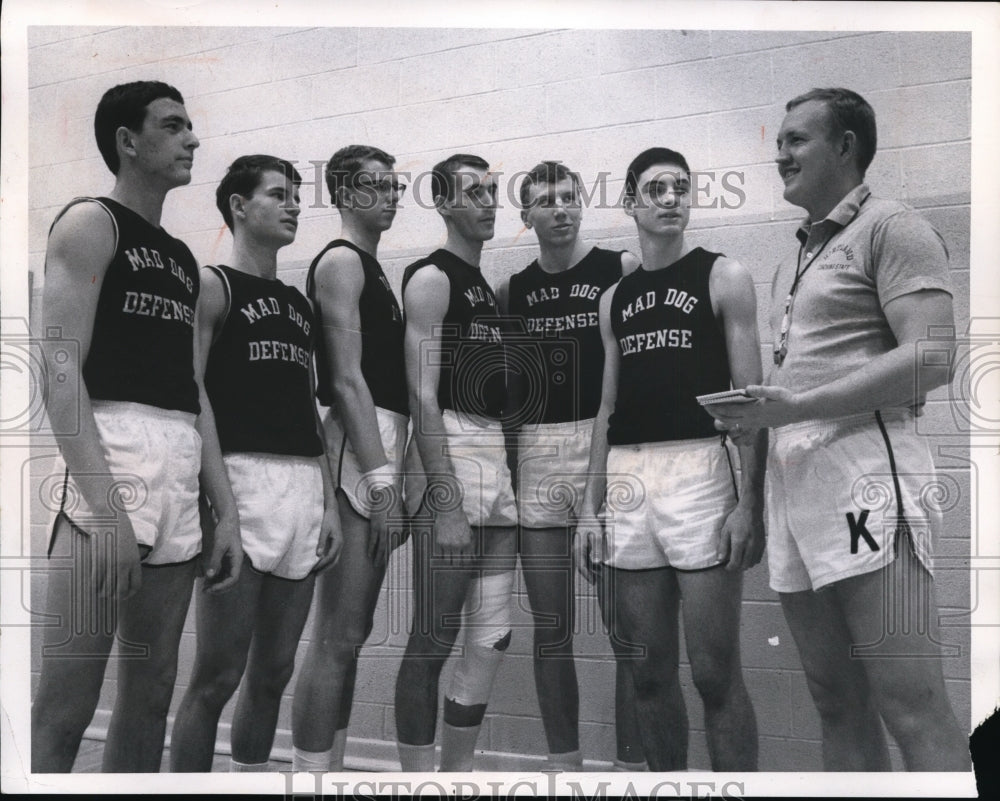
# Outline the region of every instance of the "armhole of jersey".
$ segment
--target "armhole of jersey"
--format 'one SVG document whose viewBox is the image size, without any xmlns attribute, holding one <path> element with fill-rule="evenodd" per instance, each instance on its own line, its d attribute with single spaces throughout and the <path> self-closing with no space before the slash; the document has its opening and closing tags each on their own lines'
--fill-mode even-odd
<svg viewBox="0 0 1000 801">
<path fill-rule="evenodd" d="M 94 198 L 81 196 L 73 199 L 64 206 L 59 212 L 51 224 L 49 231 L 49 236 L 54 227 L 69 209 L 75 205 L 86 202 L 91 202 L 96 204 L 106 212 L 111 221 L 114 233 L 114 241 L 112 258 L 117 254 L 119 241 L 119 229 L 117 221 L 114 215 L 108 207 L 98 199 Z"/>
<path fill-rule="evenodd" d="M 225 307 L 222 319 L 222 324 L 217 332 L 213 332 L 213 337 L 212 344 L 215 344 L 219 334 L 225 326 L 228 320 L 232 301 L 232 292 L 228 277 L 225 272 L 215 265 L 206 265 L 207 268 L 212 270 L 220 279 L 222 283 L 225 296 Z"/>
</svg>

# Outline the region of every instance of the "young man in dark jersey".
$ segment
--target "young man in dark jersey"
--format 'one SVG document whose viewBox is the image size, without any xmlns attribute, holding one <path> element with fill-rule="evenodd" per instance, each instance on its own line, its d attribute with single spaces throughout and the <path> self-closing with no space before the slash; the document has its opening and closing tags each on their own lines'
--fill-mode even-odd
<svg viewBox="0 0 1000 801">
<path fill-rule="evenodd" d="M 638 266 L 638 260 L 626 251 L 613 251 L 590 246 L 579 236 L 582 214 L 579 176 L 560 162 L 541 162 L 525 174 L 519 192 L 524 226 L 534 231 L 539 243 L 539 258 L 498 287 L 498 302 L 520 333 L 524 346 L 512 346 L 511 408 L 518 430 L 515 460 L 519 529 L 518 550 L 534 621 L 533 659 L 537 694 L 549 749 L 549 766 L 565 770 L 579 770 L 583 760 L 579 747 L 579 693 L 573 656 L 574 580 L 571 525 L 574 507 L 582 501 L 594 418 L 599 406 L 604 353 L 597 322 L 600 294 Z M 632 771 L 644 769 L 627 672 L 617 669 L 616 704 L 617 766 Z"/>
<path fill-rule="evenodd" d="M 391 226 L 405 186 L 393 169 L 394 157 L 375 147 L 354 144 L 336 151 L 325 168 L 331 200 L 341 215 L 341 235 L 315 256 L 305 284 L 318 318 L 317 363 L 319 402 L 330 409 L 323 422 L 344 535 L 344 547 L 336 564 L 319 578 L 315 627 L 295 691 L 292 718 L 294 770 L 342 771 L 359 652 L 372 629 L 374 612 L 391 550 L 397 543 L 402 524 L 402 467 L 408 429 L 408 403 L 403 349 L 404 325 L 402 312 L 376 255 L 380 237 Z"/>
<path fill-rule="evenodd" d="M 624 209 L 636 222 L 643 264 L 601 297 L 599 317 L 605 357 L 601 405 L 594 424 L 588 481 L 574 545 L 580 570 L 591 579 L 602 561 L 612 610 L 612 646 L 635 680 L 637 714 L 646 758 L 652 771 L 684 767 L 688 722 L 671 717 L 669 689 L 678 668 L 678 608 L 683 598 L 684 629 L 693 680 L 703 702 L 712 770 L 754 770 L 757 763 L 757 732 L 753 709 L 742 678 L 739 654 L 739 627 L 743 571 L 759 562 L 763 551 L 762 492 L 765 439 L 760 435 L 741 449 L 742 478 L 738 494 L 729 450 L 695 396 L 755 383 L 761 374 L 753 282 L 749 271 L 733 259 L 687 245 L 684 235 L 690 212 L 690 171 L 682 154 L 656 147 L 639 154 L 627 168 Z M 604 521 L 597 517 L 606 499 Z"/>
<path fill-rule="evenodd" d="M 769 575 L 797 646 L 822 727 L 824 769 L 880 772 L 891 768 L 885 729 L 894 737 L 907 770 L 968 771 L 970 763 L 968 740 L 951 707 L 944 679 L 933 573 L 933 550 L 943 527 L 934 462 L 927 440 L 914 426 L 914 409 L 923 405 L 925 392 L 950 383 L 955 329 L 948 252 L 943 238 L 921 214 L 896 201 L 873 196 L 864 177 L 877 152 L 876 112 L 863 97 L 847 88 L 816 88 L 790 100 L 777 135 L 777 165 L 786 200 L 808 212 L 772 282 L 771 324 L 774 337 L 774 364 L 766 385 L 747 388 L 756 403 L 712 406 L 726 428 L 739 433 L 771 428 L 766 483 Z"/>
<path fill-rule="evenodd" d="M 397 679 L 395 702 L 397 741 L 403 771 L 433 771 L 439 676 L 461 626 L 466 631 L 451 687 L 445 692 L 441 771 L 469 771 L 496 670 L 510 641 L 510 598 L 514 581 L 516 511 L 501 422 L 506 409 L 506 359 L 495 295 L 479 270 L 483 243 L 494 236 L 497 185 L 487 163 L 479 157 L 457 153 L 434 167 L 432 177 L 433 198 L 448 232 L 444 247 L 405 269 L 403 287 L 406 316 L 405 355 L 414 431 L 406 467 L 406 504 L 414 519 L 414 622 Z"/>
<path fill-rule="evenodd" d="M 234 237 L 230 264 L 203 267 L 199 322 L 202 341 L 210 343 L 198 364 L 214 411 L 207 423 L 217 430 L 227 476 L 237 502 L 245 566 L 235 586 L 226 594 L 197 594 L 197 648 L 192 675 L 172 731 L 171 770 L 179 772 L 210 772 L 221 711 L 246 675 L 233 718 L 231 771 L 267 771 L 282 693 L 292 674 L 297 646 L 310 606 L 316 573 L 334 560 L 340 547 L 340 528 L 335 496 L 325 460 L 314 402 L 312 359 L 315 325 L 311 306 L 302 293 L 277 278 L 277 252 L 296 238 L 301 177 L 290 162 L 270 156 L 254 155 L 235 159 L 217 189 L 216 204 Z"/>
<path fill-rule="evenodd" d="M 58 369 L 80 380 L 50 383 L 47 412 L 57 436 L 66 467 L 49 551 L 69 568 L 49 571 L 47 606 L 55 625 L 45 627 L 41 673 L 32 711 L 32 772 L 69 772 L 97 704 L 110 649 L 117 633 L 120 639 L 117 692 L 103 756 L 105 772 L 158 772 L 176 672 L 177 650 L 201 551 L 207 574 L 220 580 L 214 589 L 223 590 L 239 575 L 241 559 L 235 504 L 221 468 L 217 442 L 202 427 L 208 405 L 195 376 L 197 265 L 188 247 L 165 232 L 159 224 L 166 193 L 190 182 L 194 151 L 199 145 L 178 90 L 162 82 L 142 81 L 117 86 L 104 93 L 94 118 L 98 148 L 116 181 L 108 197 L 76 199 L 59 214 L 49 234 L 43 295 L 45 327 L 79 346 Z M 218 525 L 203 538 L 198 513 L 199 469 L 202 483 L 219 513 Z M 230 567 L 228 579 L 221 570 L 224 555 Z"/>
</svg>

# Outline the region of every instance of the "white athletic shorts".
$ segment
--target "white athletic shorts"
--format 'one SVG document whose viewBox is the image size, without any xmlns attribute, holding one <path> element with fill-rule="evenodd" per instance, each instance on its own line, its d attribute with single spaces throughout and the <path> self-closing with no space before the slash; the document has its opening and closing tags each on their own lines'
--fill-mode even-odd
<svg viewBox="0 0 1000 801">
<path fill-rule="evenodd" d="M 518 440 L 518 465 L 517 498 L 520 526 L 527 528 L 567 527 L 570 523 L 570 513 L 582 498 L 586 484 L 593 419 L 526 426 L 520 430 Z"/>
<path fill-rule="evenodd" d="M 506 455 L 504 434 L 500 422 L 490 418 L 445 410 L 442 414 L 446 435 L 442 446 L 450 460 L 462 491 L 461 502 L 470 526 L 515 526 L 517 512 Z M 411 516 L 427 510 L 428 506 L 445 507 L 458 499 L 438 497 L 433 491 L 424 497 L 428 482 L 422 466 L 414 435 L 407 450 L 405 470 L 404 493 L 407 510 Z"/>
<path fill-rule="evenodd" d="M 913 550 L 927 570 L 932 570 L 933 541 L 941 526 L 940 500 L 942 491 L 926 441 L 914 432 L 912 413 L 900 410 L 888 410 L 882 414 L 882 427 L 873 412 L 832 420 L 803 422 L 772 430 L 765 485 L 768 514 L 768 560 L 771 588 L 778 592 L 815 590 L 842 579 L 878 570 L 896 558 L 897 529 L 902 537 L 908 527 Z M 902 518 L 908 526 L 899 527 Z"/>
<path fill-rule="evenodd" d="M 355 512 L 367 519 L 371 514 L 371 499 L 362 486 L 362 473 L 353 447 L 339 418 L 328 410 L 323 420 L 323 426 L 334 485 L 343 491 Z M 396 487 L 397 492 L 402 492 L 402 471 L 408 431 L 408 417 L 376 406 L 376 416 L 382 444 L 389 466 L 397 476 Z"/>
<path fill-rule="evenodd" d="M 722 527 L 737 500 L 730 460 L 736 466 L 732 445 L 721 445 L 721 438 L 712 437 L 611 447 L 607 458 L 607 486 L 605 512 L 605 564 L 620 569 L 633 570 L 668 567 L 684 570 L 698 570 L 718 565 L 717 548 Z"/>
<path fill-rule="evenodd" d="M 151 550 L 141 559 L 144 565 L 159 565 L 185 562 L 200 554 L 202 538 L 198 509 L 199 475 L 201 463 L 201 439 L 194 426 L 195 414 L 131 402 L 92 400 L 91 405 L 99 437 L 110 472 L 114 478 L 112 508 L 127 513 L 138 544 Z M 67 475 L 65 463 L 59 457 L 51 486 L 52 492 L 43 489 L 44 502 L 52 514 L 50 529 L 54 534 L 55 518 L 61 510 L 76 526 L 86 531 L 112 529 L 115 521 L 95 518 L 72 476 Z"/>
<path fill-rule="evenodd" d="M 324 508 L 322 474 L 317 457 L 307 457 L 242 452 L 225 454 L 223 458 L 235 497 L 240 518 L 241 538 L 245 556 L 256 571 L 287 579 L 301 579 L 306 577 L 319 560 L 317 553 Z"/>
</svg>

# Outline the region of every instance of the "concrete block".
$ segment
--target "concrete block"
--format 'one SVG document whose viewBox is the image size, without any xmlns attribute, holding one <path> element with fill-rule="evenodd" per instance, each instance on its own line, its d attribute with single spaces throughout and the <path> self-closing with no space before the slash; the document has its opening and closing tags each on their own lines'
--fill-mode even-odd
<svg viewBox="0 0 1000 801">
<path fill-rule="evenodd" d="M 534 684 L 532 660 L 529 656 L 511 655 L 505 657 L 496 675 L 490 707 L 492 711 L 509 715 L 538 717 L 540 714 Z"/>
<path fill-rule="evenodd" d="M 362 64 L 402 59 L 421 54 L 439 52 L 489 42 L 521 39 L 533 36 L 539 32 L 528 29 L 476 28 L 410 28 L 373 27 L 358 29 L 358 62 Z"/>
<path fill-rule="evenodd" d="M 216 93 L 242 88 L 255 87 L 258 103 L 261 96 L 260 86 L 274 79 L 269 68 L 280 60 L 276 56 L 276 44 L 274 39 L 267 38 L 260 41 L 244 43 L 213 50 L 178 53 L 156 65 L 163 80 L 177 87 L 188 103 L 197 96 L 203 97 L 210 102 Z"/>
<path fill-rule="evenodd" d="M 497 53 L 504 50 L 504 45 L 490 42 L 482 44 L 413 57 L 399 62 L 399 99 L 404 104 L 427 102 L 487 92 L 497 88 Z"/>
<path fill-rule="evenodd" d="M 67 171 L 66 162 L 79 163 L 89 159 L 99 162 L 99 155 L 93 135 L 93 108 L 87 113 L 71 115 L 68 109 L 58 107 L 35 114 L 36 103 L 31 102 L 29 112 L 28 138 L 31 155 L 39 154 L 38 160 L 32 162 L 32 166 L 51 166 Z M 78 180 L 87 172 L 77 172 L 75 176 Z M 104 164 L 101 160 L 100 167 L 110 177 Z M 32 181 L 29 181 L 29 194 L 32 190 Z"/>
<path fill-rule="evenodd" d="M 773 668 L 791 670 L 800 669 L 799 657 L 779 604 L 768 602 L 744 602 L 741 617 L 741 654 L 744 667 L 753 668 Z"/>
<path fill-rule="evenodd" d="M 596 30 L 563 30 L 507 41 L 498 50 L 498 85 L 504 88 L 521 87 L 549 83 L 554 76 L 579 77 L 596 75 L 600 72 L 599 43 L 603 32 Z"/>
<path fill-rule="evenodd" d="M 356 113 L 373 109 L 397 108 L 400 104 L 408 104 L 410 100 L 399 92 L 400 66 L 398 61 L 364 66 L 312 76 L 309 80 L 309 105 L 299 112 L 307 114 L 310 120 Z"/>
<path fill-rule="evenodd" d="M 839 38 L 834 40 L 780 49 L 771 53 L 774 79 L 774 101 L 783 104 L 794 97 L 816 87 L 846 86 L 861 94 L 898 85 L 900 71 L 898 50 L 895 35 L 891 33 L 873 33 L 867 35 Z"/>
<path fill-rule="evenodd" d="M 901 83 L 905 85 L 941 82 L 971 78 L 971 33 L 966 31 L 911 31 L 895 33 L 899 49 Z"/>
<path fill-rule="evenodd" d="M 693 62 L 663 67 L 657 70 L 656 91 L 656 110 L 659 117 L 672 118 L 716 111 L 765 105 L 772 102 L 770 54 L 751 54 L 698 62 Z"/>
<path fill-rule="evenodd" d="M 488 733 L 491 750 L 509 753 L 534 754 L 548 754 L 548 749 L 540 719 L 536 719 L 506 714 L 488 714 L 484 733 Z"/>
<path fill-rule="evenodd" d="M 817 711 L 803 671 L 798 670 L 788 672 L 789 678 L 790 690 L 786 700 L 791 714 L 791 724 L 790 735 L 796 739 L 815 740 L 821 739 L 821 728 L 819 715 Z"/>
<path fill-rule="evenodd" d="M 723 57 L 739 53 L 766 50 L 774 50 L 812 42 L 817 42 L 859 35 L 855 32 L 817 31 L 732 31 L 710 31 L 711 47 L 710 52 L 713 57 Z"/>
<path fill-rule="evenodd" d="M 293 120 L 315 101 L 309 79 L 293 79 L 271 85 L 270 103 L 261 103 L 261 86 L 257 85 L 226 91 L 203 99 L 203 111 L 199 118 L 197 130 L 205 136 L 225 136 L 235 133 L 250 131 L 256 132 L 289 119 Z"/>
<path fill-rule="evenodd" d="M 544 89 L 540 87 L 495 92 L 430 104 L 417 104 L 367 113 L 362 116 L 361 123 L 368 139 L 375 141 L 385 141 L 397 151 L 403 149 L 391 143 L 400 141 L 399 136 L 405 136 L 422 150 L 434 149 L 444 151 L 439 158 L 460 149 L 464 152 L 476 152 L 473 147 L 482 152 L 484 143 L 531 135 L 542 129 L 544 113 Z M 434 120 L 432 127 L 425 124 L 429 118 Z"/>
<path fill-rule="evenodd" d="M 348 729 L 348 736 L 369 739 L 385 739 L 385 705 L 381 704 L 356 703 L 352 706 L 351 717 Z"/>
<path fill-rule="evenodd" d="M 59 82 L 64 79 L 68 62 L 76 65 L 75 72 L 80 75 L 91 75 L 125 67 L 135 68 L 160 58 L 163 51 L 159 43 L 154 44 L 154 40 L 162 29 L 158 27 L 134 27 L 122 29 L 112 29 L 86 36 L 75 37 L 36 47 L 31 49 L 28 77 L 29 87 Z"/>
<path fill-rule="evenodd" d="M 614 725 L 581 721 L 579 730 L 580 748 L 584 758 L 605 761 L 610 761 L 614 759 L 616 754 L 616 737 Z M 535 753 L 546 753 L 544 751 Z"/>
<path fill-rule="evenodd" d="M 942 236 L 948 249 L 950 267 L 954 270 L 968 270 L 970 265 L 969 246 L 971 225 L 970 216 L 970 208 L 966 206 L 944 206 L 923 208 L 922 213 Z"/>
<path fill-rule="evenodd" d="M 78 196 L 93 196 L 106 187 L 112 176 L 107 172 L 108 178 L 100 177 L 96 182 L 92 180 L 90 167 L 97 165 L 85 161 L 41 166 L 32 171 L 28 183 L 28 202 L 30 211 L 43 210 L 50 225 L 63 204 Z M 44 249 L 48 228 L 39 245 Z"/>
<path fill-rule="evenodd" d="M 870 93 L 866 98 L 875 110 L 879 134 L 879 147 L 883 149 L 969 140 L 970 134 L 970 116 L 971 106 L 970 85 L 968 81 L 895 88 Z"/>
<path fill-rule="evenodd" d="M 781 771 L 810 772 L 822 770 L 821 742 L 762 736 L 759 740 L 759 770 L 764 771 Z"/>
<path fill-rule="evenodd" d="M 745 166 L 739 168 L 702 170 L 694 167 L 693 186 L 697 194 L 692 196 L 692 202 L 697 204 L 697 208 L 692 208 L 692 216 L 689 230 L 708 227 L 767 222 L 775 217 L 772 190 L 774 177 L 770 166 Z"/>
<path fill-rule="evenodd" d="M 358 28 L 336 28 L 324 27 L 298 31 L 292 30 L 274 38 L 274 62 L 267 65 L 270 74 L 267 79 L 271 82 L 306 75 L 313 75 L 320 69 L 328 73 L 355 66 L 358 62 Z"/>
<path fill-rule="evenodd" d="M 580 78 L 546 85 L 546 115 L 544 132 L 548 133 L 641 121 L 653 117 L 654 109 L 649 97 L 655 85 L 656 71 L 648 69 L 615 74 Z"/>
<path fill-rule="evenodd" d="M 971 683 L 967 680 L 946 680 L 945 686 L 951 705 L 959 724 L 963 731 L 972 731 L 974 725 L 978 725 L 978 721 L 973 721 L 971 717 Z"/>
<path fill-rule="evenodd" d="M 745 669 L 743 673 L 746 686 L 754 706 L 759 734 L 786 737 L 791 736 L 792 716 L 789 701 L 792 671 L 780 671 Z"/>
<path fill-rule="evenodd" d="M 776 152 L 775 138 L 784 115 L 784 104 L 769 104 L 754 108 L 711 114 L 709 118 L 710 141 L 709 162 L 714 168 L 750 165 L 763 165 L 772 168 Z"/>
<path fill-rule="evenodd" d="M 101 26 L 93 26 L 29 25 L 27 29 L 27 45 L 29 50 L 51 44 L 79 37 L 91 37 L 109 29 Z"/>
<path fill-rule="evenodd" d="M 954 625 L 946 625 L 949 621 L 943 620 L 940 628 L 939 641 L 943 652 L 942 669 L 946 679 L 953 679 L 966 680 L 970 677 L 971 630 L 963 618 L 959 618 Z M 956 610 L 960 615 L 963 610 Z"/>
<path fill-rule="evenodd" d="M 614 658 L 609 656 L 603 660 L 591 659 L 583 660 L 578 658 L 576 665 L 580 696 L 579 719 L 583 721 L 612 724 L 615 722 L 615 696 L 616 668 Z"/>
<path fill-rule="evenodd" d="M 604 30 L 598 41 L 600 71 L 604 74 L 622 72 L 666 64 L 704 59 L 710 52 L 711 32 L 692 30 L 669 30 L 665 29 L 639 30 Z"/>
<path fill-rule="evenodd" d="M 968 143 L 961 143 L 909 148 L 901 152 L 902 194 L 900 198 L 905 202 L 916 207 L 944 205 L 966 205 L 969 201 L 969 190 L 971 178 L 970 148 Z"/>
</svg>

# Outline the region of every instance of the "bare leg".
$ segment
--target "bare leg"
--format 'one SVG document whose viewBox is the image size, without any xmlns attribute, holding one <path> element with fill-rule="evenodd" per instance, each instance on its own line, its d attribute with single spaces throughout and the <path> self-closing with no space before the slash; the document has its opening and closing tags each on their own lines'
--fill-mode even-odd
<svg viewBox="0 0 1000 801">
<path fill-rule="evenodd" d="M 172 731 L 170 765 L 172 772 L 207 772 L 211 770 L 220 715 L 240 683 L 245 667 L 253 631 L 254 617 L 263 576 L 245 563 L 236 585 L 219 594 L 206 593 L 200 580 L 197 585 L 196 612 L 197 649 L 191 679 L 178 710 Z"/>
<path fill-rule="evenodd" d="M 572 560 L 570 531 L 560 528 L 522 529 L 520 550 L 522 571 L 534 620 L 533 666 L 538 699 L 550 754 L 562 754 L 579 750 L 579 693 L 573 654 L 574 590 L 575 569 Z"/>
<path fill-rule="evenodd" d="M 708 745 L 712 769 L 716 771 L 751 771 L 757 769 L 758 735 L 753 707 L 742 678 L 739 623 L 742 600 L 742 574 L 719 567 L 706 570 L 676 573 L 682 597 L 687 649 L 691 664 L 693 680 L 704 704 Z"/>
<path fill-rule="evenodd" d="M 338 497 L 344 544 L 337 562 L 317 578 L 317 607 L 313 633 L 295 689 L 292 716 L 293 742 L 296 747 L 311 752 L 326 752 L 332 747 L 335 731 L 347 728 L 350 717 L 358 655 L 372 628 L 373 617 L 386 567 L 373 564 L 367 555 L 368 521 L 354 511 L 342 491 Z"/>
<path fill-rule="evenodd" d="M 142 587 L 138 593 L 120 604 L 118 632 L 121 648 L 126 649 L 131 645 L 149 648 L 145 657 L 129 657 L 126 653 L 119 658 L 118 691 L 105 745 L 102 771 L 107 772 L 159 772 L 164 743 L 167 715 L 176 677 L 178 646 L 191 597 L 196 570 L 196 558 L 182 564 L 142 567 Z"/>
<path fill-rule="evenodd" d="M 635 687 L 630 665 L 626 660 L 616 659 L 615 690 L 615 715 L 616 761 L 624 765 L 645 765 L 645 760 L 636 710 Z M 598 574 L 598 598 L 605 626 L 610 631 L 610 622 L 613 612 L 608 593 L 615 593 L 613 574 L 608 570 L 602 569 Z M 677 673 L 668 691 L 669 720 L 683 722 L 682 729 L 687 732 L 687 719 L 686 708 L 678 677 Z M 671 757 L 669 770 L 687 770 L 687 739 L 685 735 L 682 748 L 677 748 Z M 676 740 L 674 744 L 680 744 L 680 740 Z"/>
<path fill-rule="evenodd" d="M 90 551 L 87 537 L 73 530 L 67 521 L 61 517 L 58 523 L 55 548 L 49 564 L 46 609 L 50 620 L 44 629 L 40 681 L 33 703 L 31 727 L 32 773 L 70 773 L 84 733 L 96 710 L 117 620 L 116 604 L 98 598 L 90 580 Z"/>
<path fill-rule="evenodd" d="M 906 769 L 916 771 L 967 771 L 970 767 L 968 739 L 959 726 L 946 694 L 937 633 L 937 609 L 932 578 L 913 554 L 903 537 L 895 561 L 882 570 L 837 582 L 835 589 L 855 646 L 854 653 L 864 667 L 877 706 L 888 729 L 901 749 Z"/>
<path fill-rule="evenodd" d="M 859 660 L 851 658 L 851 635 L 842 616 L 835 592 L 816 592 L 810 591 L 780 594 L 784 614 L 796 643 L 812 697 L 820 717 L 822 736 L 823 769 L 827 771 L 891 771 L 891 763 L 882 725 L 863 666 Z"/>
<path fill-rule="evenodd" d="M 412 628 L 397 677 L 395 692 L 395 708 L 397 740 L 404 745 L 425 745 L 434 744 L 438 706 L 438 689 L 440 673 L 451 651 L 460 627 L 459 618 L 469 584 L 474 574 L 473 569 L 455 567 L 432 555 L 432 534 L 429 521 L 414 519 L 411 539 L 413 551 L 413 594 L 414 614 Z"/>
<path fill-rule="evenodd" d="M 679 591 L 674 571 L 669 568 L 632 571 L 604 567 L 602 571 L 611 615 L 606 622 L 610 631 L 612 645 L 619 661 L 631 675 L 634 683 L 636 715 L 645 757 L 652 771 L 673 770 L 686 763 L 688 729 L 686 716 L 681 720 L 670 716 L 678 711 L 671 703 L 671 687 L 676 684 L 679 658 L 678 627 Z"/>
<path fill-rule="evenodd" d="M 311 575 L 301 580 L 293 580 L 264 575 L 256 611 L 254 629 L 244 685 L 239 695 L 232 726 L 232 755 L 234 761 L 246 764 L 260 764 L 268 761 L 274 737 L 282 694 L 293 673 L 296 652 L 312 599 L 315 577 Z"/>
</svg>

